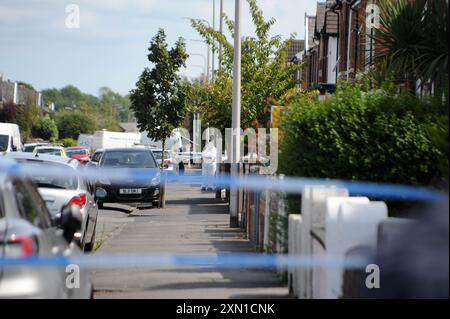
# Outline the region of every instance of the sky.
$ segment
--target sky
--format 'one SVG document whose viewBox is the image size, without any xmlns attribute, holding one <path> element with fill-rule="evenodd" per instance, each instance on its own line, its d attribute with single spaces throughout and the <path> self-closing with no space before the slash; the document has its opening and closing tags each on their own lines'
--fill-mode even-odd
<svg viewBox="0 0 450 319">
<path fill-rule="evenodd" d="M 74 85 L 84 92 L 97 95 L 100 87 L 107 86 L 122 94 L 127 94 L 134 86 L 143 69 L 148 66 L 147 53 L 149 42 L 159 28 L 164 28 L 167 34 L 167 41 L 171 46 L 179 36 L 186 39 L 187 51 L 191 56 L 181 74 L 190 77 L 198 77 L 203 73 L 205 65 L 206 46 L 203 42 L 191 41 L 201 39 L 197 33 L 190 25 L 188 18 L 207 19 L 212 25 L 213 9 L 213 0 L 9 0 L 0 0 L 0 74 L 5 79 L 30 83 L 38 90 L 49 88 L 61 88 L 69 84 Z M 272 35 L 281 35 L 287 38 L 294 33 L 298 39 L 304 39 L 304 13 L 315 14 L 316 0 L 257 0 L 266 18 L 275 18 L 276 22 L 272 29 Z M 242 30 L 243 36 L 252 36 L 255 31 L 249 15 L 248 4 L 243 0 L 243 19 Z M 234 18 L 234 0 L 224 0 L 224 11 L 230 18 Z M 79 10 L 79 23 L 74 19 L 75 10 Z M 217 16 L 217 28 L 219 13 L 218 9 L 220 0 L 216 0 Z"/>
</svg>

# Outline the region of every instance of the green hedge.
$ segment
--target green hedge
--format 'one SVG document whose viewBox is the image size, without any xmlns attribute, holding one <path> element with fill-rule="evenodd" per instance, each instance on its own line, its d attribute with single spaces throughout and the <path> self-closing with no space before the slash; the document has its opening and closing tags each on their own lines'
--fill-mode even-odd
<svg viewBox="0 0 450 319">
<path fill-rule="evenodd" d="M 335 94 L 321 103 L 314 94 L 303 94 L 295 99 L 283 117 L 282 123 L 283 137 L 281 143 L 279 165 L 281 174 L 298 176 L 396 183 L 418 185 L 426 185 L 448 180 L 448 110 L 442 104 L 404 94 L 400 95 L 387 91 L 364 92 L 359 84 L 340 83 Z"/>
</svg>

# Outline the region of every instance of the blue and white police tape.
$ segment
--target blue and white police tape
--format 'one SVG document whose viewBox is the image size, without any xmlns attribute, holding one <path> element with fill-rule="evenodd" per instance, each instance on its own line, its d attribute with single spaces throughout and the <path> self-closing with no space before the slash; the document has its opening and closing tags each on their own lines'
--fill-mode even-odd
<svg viewBox="0 0 450 319">
<path fill-rule="evenodd" d="M 26 258 L 0 258 L 0 267 L 15 267 L 19 266 L 38 267 L 59 267 L 74 264 L 86 269 L 107 269 L 130 268 L 147 268 L 154 269 L 171 267 L 174 268 L 201 267 L 223 269 L 235 269 L 250 268 L 265 269 L 288 268 L 292 269 L 297 268 L 313 268 L 317 267 L 330 268 L 361 269 L 372 263 L 368 259 L 363 257 L 321 256 L 288 255 L 245 253 L 207 254 L 106 254 L 99 253 L 90 255 L 79 254 L 71 256 L 38 256 Z"/>
<path fill-rule="evenodd" d="M 254 191 L 260 191 L 269 190 L 293 194 L 301 194 L 305 186 L 332 186 L 346 188 L 351 195 L 367 196 L 373 198 L 387 200 L 418 201 L 435 201 L 442 200 L 449 195 L 429 188 L 413 186 L 373 182 L 348 181 L 328 179 L 293 177 L 286 176 L 277 178 L 271 176 L 251 175 L 239 176 L 227 174 L 220 174 L 215 176 L 183 175 L 176 176 L 163 173 L 158 169 L 126 168 L 84 168 L 77 170 L 70 170 L 65 167 L 51 166 L 51 171 L 47 165 L 42 166 L 38 164 L 23 164 L 0 159 L 0 173 L 21 176 L 52 176 L 56 178 L 75 176 L 81 176 L 96 183 L 107 184 L 120 184 L 124 183 L 134 185 L 149 183 L 155 184 L 177 182 L 175 183 L 218 185 L 222 188 L 239 187 Z"/>
</svg>

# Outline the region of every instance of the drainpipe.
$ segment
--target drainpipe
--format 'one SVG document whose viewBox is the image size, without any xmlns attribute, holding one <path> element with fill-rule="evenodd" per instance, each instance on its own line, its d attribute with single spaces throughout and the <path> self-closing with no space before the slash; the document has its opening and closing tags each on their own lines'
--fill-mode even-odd
<svg viewBox="0 0 450 319">
<path fill-rule="evenodd" d="M 348 31 L 347 52 L 347 75 L 346 73 L 347 80 L 349 79 L 350 65 L 350 54 L 351 42 L 352 26 L 353 12 L 358 13 L 358 12 L 352 7 L 357 5 L 362 1 L 360 0 L 353 1 L 349 1 L 347 2 L 349 6 L 349 20 Z M 355 73 L 356 71 L 356 67 L 357 47 L 355 47 Z M 356 37 L 356 46 L 358 43 L 358 37 Z"/>
<path fill-rule="evenodd" d="M 350 8 L 348 12 L 349 17 L 348 22 L 347 41 L 347 52 L 346 71 L 346 78 L 348 81 L 349 77 L 350 61 L 350 51 L 351 39 L 351 35 L 352 17 L 353 11 L 350 6 Z"/>
<path fill-rule="evenodd" d="M 340 36 L 340 16 L 338 12 L 336 12 L 336 8 L 339 3 L 339 1 L 336 1 L 334 5 L 331 8 L 331 12 L 337 15 L 337 43 L 336 56 L 335 75 L 335 83 L 337 83 L 339 71 L 339 57 L 340 51 L 339 53 L 340 41 L 341 37 Z"/>
</svg>

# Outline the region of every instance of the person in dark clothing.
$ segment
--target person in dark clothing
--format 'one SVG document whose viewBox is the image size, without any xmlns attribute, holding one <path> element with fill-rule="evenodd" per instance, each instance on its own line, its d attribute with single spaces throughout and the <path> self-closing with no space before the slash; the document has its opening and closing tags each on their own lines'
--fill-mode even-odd
<svg viewBox="0 0 450 319">
<path fill-rule="evenodd" d="M 185 167 L 183 159 L 181 159 L 178 165 L 179 165 L 179 175 L 184 175 L 185 169 Z M 183 152 L 182 148 L 180 148 L 179 151 L 181 153 Z"/>
</svg>

